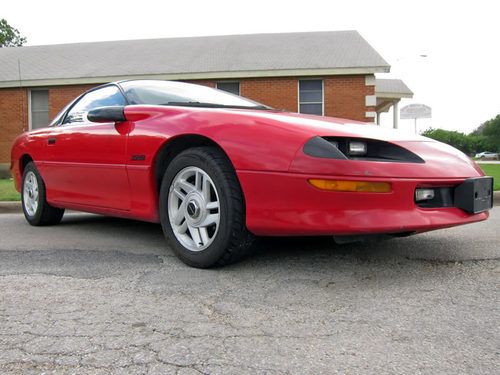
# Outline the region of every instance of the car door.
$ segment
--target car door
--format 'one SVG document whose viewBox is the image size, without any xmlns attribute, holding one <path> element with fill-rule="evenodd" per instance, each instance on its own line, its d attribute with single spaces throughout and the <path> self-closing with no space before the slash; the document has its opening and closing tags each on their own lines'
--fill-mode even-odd
<svg viewBox="0 0 500 375">
<path fill-rule="evenodd" d="M 89 92 L 83 96 L 70 107 L 61 120 L 61 124 L 56 127 L 51 135 L 47 140 L 48 158 L 45 168 L 46 179 L 48 184 L 48 198 L 53 201 L 80 206 L 107 208 L 126 211 L 130 209 L 130 189 L 127 174 L 125 157 L 129 126 L 128 122 L 120 123 L 92 123 L 87 118 L 87 114 L 91 109 L 108 106 L 126 105 L 126 100 L 117 86 L 109 85 Z"/>
</svg>

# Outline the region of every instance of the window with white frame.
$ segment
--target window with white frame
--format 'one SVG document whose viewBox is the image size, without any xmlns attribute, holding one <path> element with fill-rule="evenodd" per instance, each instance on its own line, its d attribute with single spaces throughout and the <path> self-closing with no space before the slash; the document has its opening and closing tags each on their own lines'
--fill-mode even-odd
<svg viewBox="0 0 500 375">
<path fill-rule="evenodd" d="M 323 115 L 323 80 L 299 80 L 299 113 L 319 115 Z"/>
<path fill-rule="evenodd" d="M 236 82 L 232 81 L 234 82 L 217 82 L 216 84 L 216 88 L 233 94 L 236 95 L 240 95 L 240 82 Z"/>
<path fill-rule="evenodd" d="M 35 129 L 44 127 L 48 126 L 49 122 L 49 109 L 48 90 L 31 90 L 30 95 L 30 125 L 31 129 Z"/>
</svg>

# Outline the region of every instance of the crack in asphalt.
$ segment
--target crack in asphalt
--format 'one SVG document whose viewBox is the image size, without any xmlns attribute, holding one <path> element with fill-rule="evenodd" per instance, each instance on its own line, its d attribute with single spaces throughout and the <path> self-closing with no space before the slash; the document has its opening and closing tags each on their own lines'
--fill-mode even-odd
<svg viewBox="0 0 500 375">
<path fill-rule="evenodd" d="M 498 279 L 500 268 L 499 242 L 491 234 L 484 250 L 479 244 L 454 237 L 449 249 L 446 235 L 399 240 L 367 246 L 332 247 L 327 242 L 302 240 L 265 241 L 255 256 L 244 262 L 217 270 L 200 270 L 186 267 L 169 252 L 159 254 L 159 246 L 147 237 L 154 232 L 144 225 L 140 240 L 123 247 L 116 245 L 100 251 L 92 240 L 87 248 L 80 243 L 73 249 L 67 237 L 68 249 L 34 250 L 0 250 L 0 374 L 129 374 L 236 374 L 407 373 L 497 373 L 500 306 Z M 86 223 L 84 230 L 106 236 L 102 220 Z M 119 226 L 129 224 L 110 220 L 106 223 L 121 233 Z"/>
</svg>

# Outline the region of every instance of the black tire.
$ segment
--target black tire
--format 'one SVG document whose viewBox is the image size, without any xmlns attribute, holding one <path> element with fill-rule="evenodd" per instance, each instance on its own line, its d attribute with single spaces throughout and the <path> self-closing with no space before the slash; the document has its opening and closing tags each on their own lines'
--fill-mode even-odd
<svg viewBox="0 0 500 375">
<path fill-rule="evenodd" d="M 215 147 L 196 147 L 184 151 L 174 158 L 168 167 L 163 177 L 160 190 L 159 209 L 161 224 L 167 241 L 177 256 L 188 265 L 199 268 L 207 268 L 215 266 L 223 266 L 238 261 L 249 253 L 254 237 L 247 229 L 245 225 L 245 205 L 243 195 L 235 171 L 225 155 Z M 193 251 L 186 247 L 176 238 L 169 217 L 169 194 L 171 185 L 179 172 L 190 167 L 199 168 L 209 176 L 218 192 L 219 206 L 219 223 L 218 229 L 210 245 L 201 251 Z"/>
<path fill-rule="evenodd" d="M 64 209 L 54 207 L 48 204 L 46 200 L 46 190 L 44 182 L 34 163 L 30 161 L 26 166 L 23 173 L 21 196 L 23 212 L 26 219 L 30 225 L 37 226 L 42 226 L 58 224 L 61 220 L 64 213 Z M 36 179 L 38 187 L 38 202 L 36 210 L 31 215 L 27 207 L 27 202 L 25 202 L 25 197 L 24 190 L 27 178 L 32 172 Z"/>
</svg>

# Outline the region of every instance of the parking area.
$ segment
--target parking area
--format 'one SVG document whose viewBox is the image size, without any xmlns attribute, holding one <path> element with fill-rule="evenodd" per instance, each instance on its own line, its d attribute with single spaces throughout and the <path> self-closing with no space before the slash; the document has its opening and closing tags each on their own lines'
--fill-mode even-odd
<svg viewBox="0 0 500 375">
<path fill-rule="evenodd" d="M 444 373 L 499 374 L 500 311 L 499 285 L 500 269 L 500 207 L 495 207 L 486 222 L 376 243 L 336 245 L 329 239 L 264 239 L 257 244 L 255 254 L 244 262 L 221 269 L 199 270 L 185 266 L 167 249 L 159 225 L 73 213 L 67 214 L 60 226 L 41 228 L 29 227 L 20 214 L 0 214 L 0 373 L 115 374 L 219 374 Z"/>
</svg>

